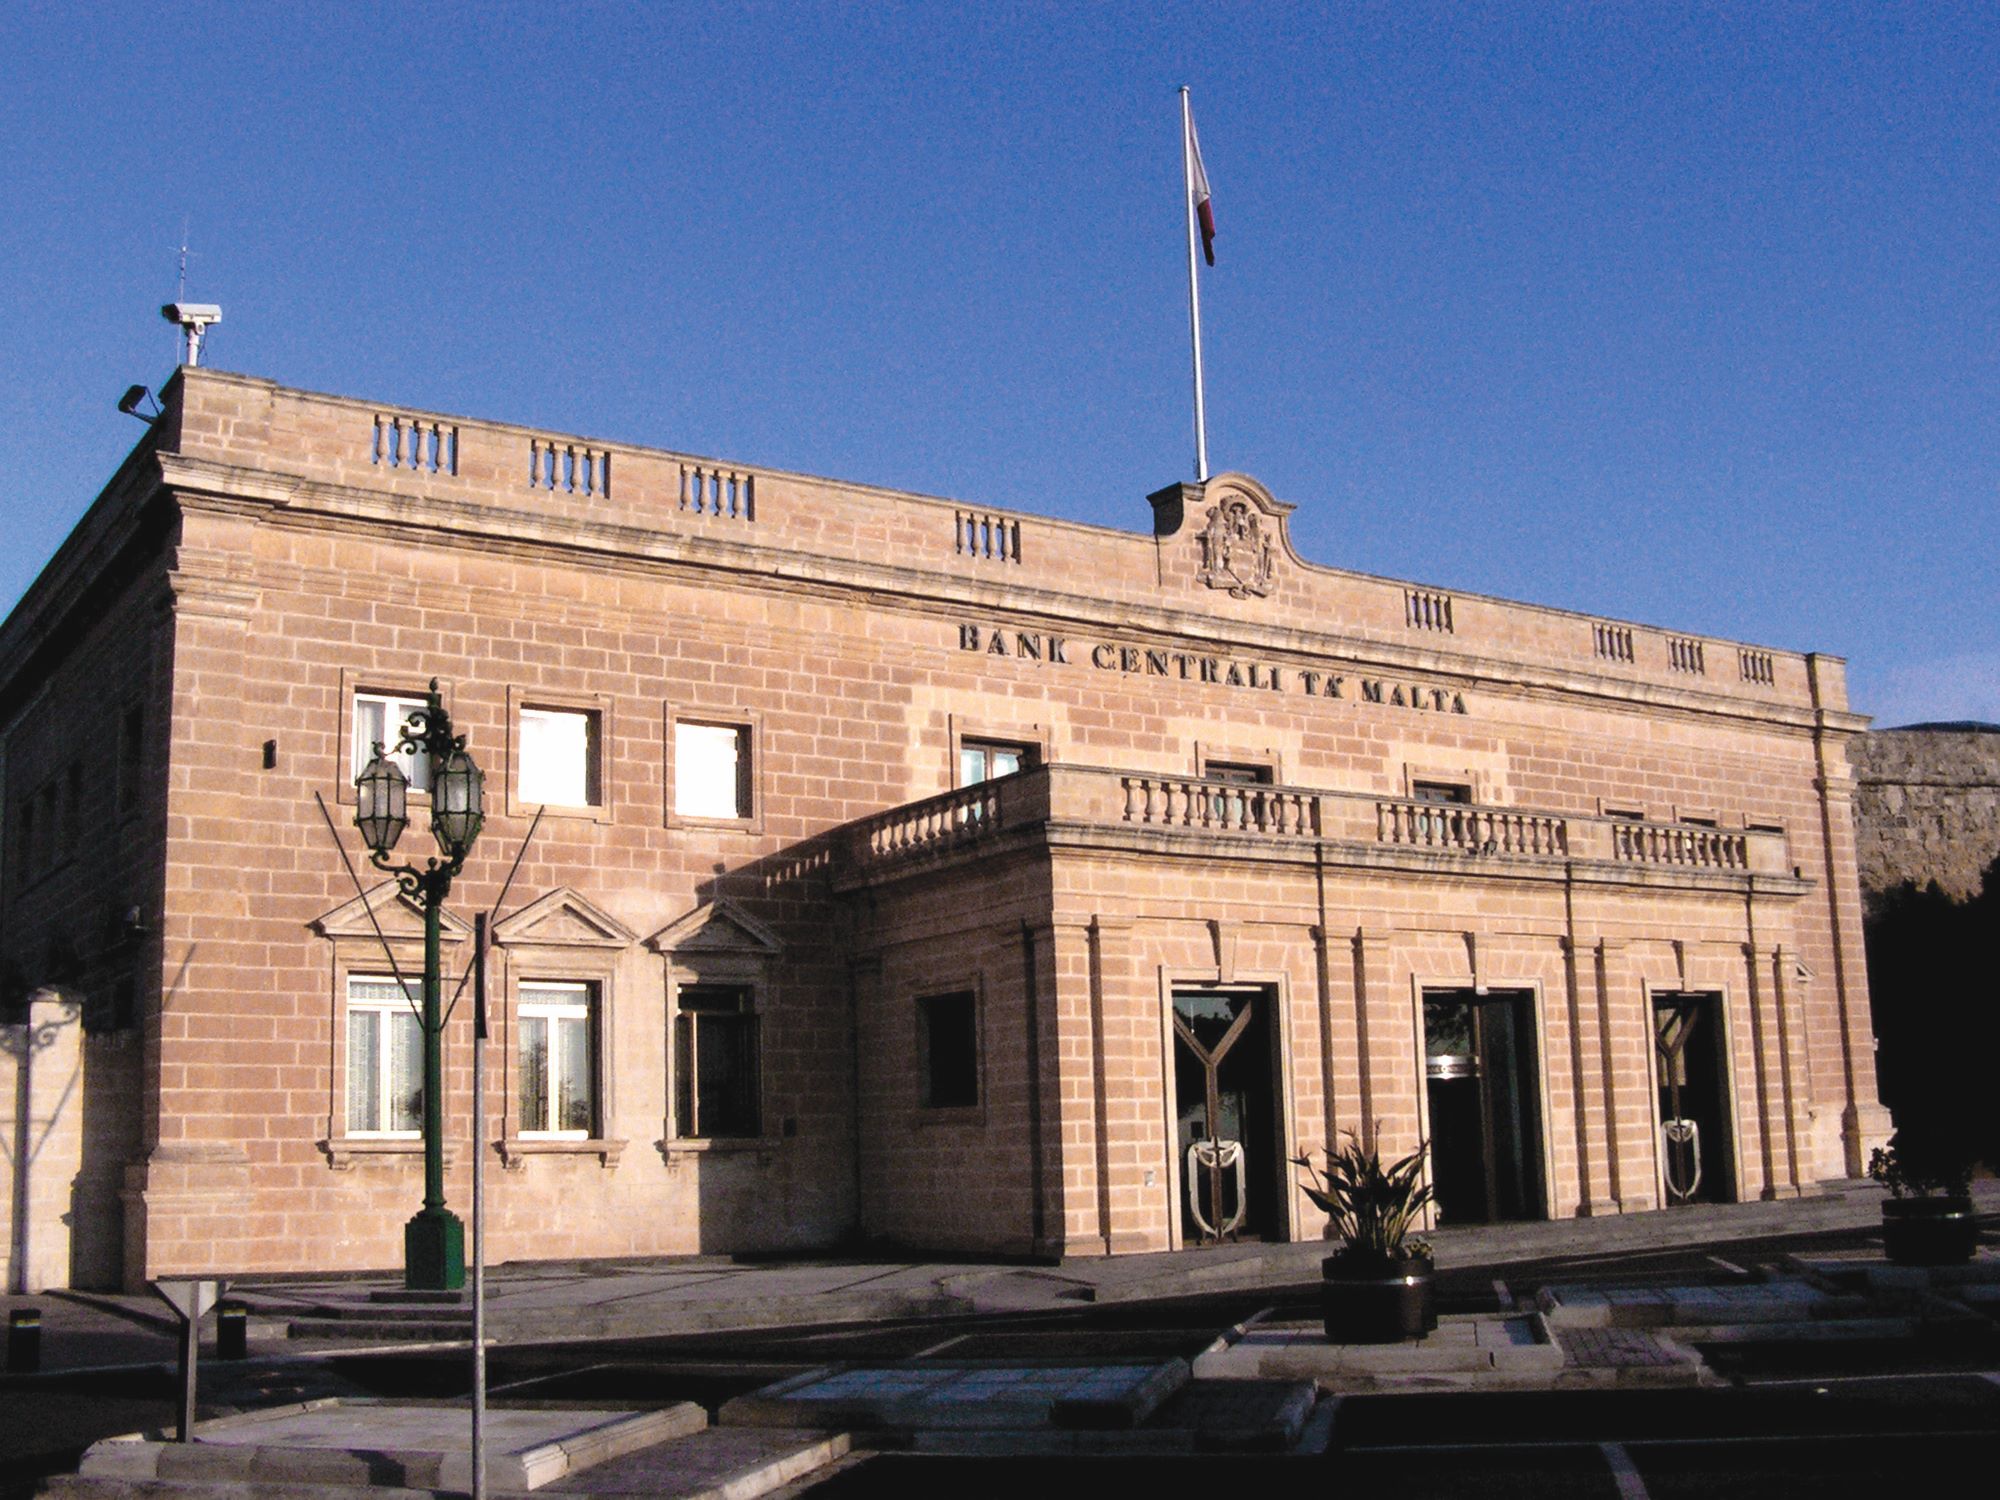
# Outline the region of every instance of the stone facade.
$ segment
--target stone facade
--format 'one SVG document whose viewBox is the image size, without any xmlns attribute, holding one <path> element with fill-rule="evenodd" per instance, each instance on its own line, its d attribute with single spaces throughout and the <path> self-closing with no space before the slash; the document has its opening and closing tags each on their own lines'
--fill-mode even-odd
<svg viewBox="0 0 2000 1500">
<path fill-rule="evenodd" d="M 2000 725 L 1930 725 L 1874 731 L 1855 740 L 1850 751 L 1854 766 L 1859 879 L 1865 896 L 1871 900 L 1906 882 L 1922 887 L 1935 882 L 1946 896 L 1962 901 L 1978 893 L 1987 867 L 2000 855 Z"/>
<path fill-rule="evenodd" d="M 1245 1233 L 1316 1238 L 1322 1225 L 1283 1164 L 1350 1129 L 1399 1152 L 1427 1137 L 1513 1161 L 1494 1212 L 1560 1215 L 1648 1210 L 1665 1202 L 1655 1022 L 1675 995 L 1713 1001 L 1713 1193 L 1782 1197 L 1855 1172 L 1887 1124 L 1875 1096 L 1860 930 L 1843 664 L 1337 571 L 1295 555 L 1284 505 L 1243 474 L 1158 491 L 1149 532 L 1126 533 L 667 453 L 326 397 L 206 369 L 181 371 L 153 428 L 0 631 L 1 952 L 10 995 L 52 990 L 82 1007 L 82 1155 L 70 1221 L 80 1278 L 393 1266 L 419 1191 L 421 1154 L 369 1070 L 394 1070 L 356 996 L 419 953 L 416 912 L 362 863 L 352 820 L 356 725 L 368 699 L 409 700 L 431 680 L 488 776 L 489 823 L 453 895 L 444 958 L 454 978 L 468 966 L 473 913 L 495 909 L 488 1117 L 472 1131 L 467 1014 L 444 1042 L 449 1200 L 464 1208 L 472 1149 L 490 1152 L 488 1244 L 494 1260 L 819 1247 L 859 1236 L 989 1252 L 1113 1254 L 1196 1243 L 1206 1214 L 1256 1203 Z M 588 742 L 588 786 L 545 808 L 534 725 L 553 718 Z M 1477 1028 L 1480 1126 L 1448 1119 L 1453 1016 Z M 739 759 L 738 799 L 720 814 L 689 789 L 718 735 Z M 543 1111 L 539 1069 L 562 1067 L 590 1096 L 559 1123 Z M 576 1056 L 552 1063 L 550 994 L 580 997 Z M 1198 1029 L 1213 1058 L 1249 1037 L 1205 1101 Z"/>
</svg>

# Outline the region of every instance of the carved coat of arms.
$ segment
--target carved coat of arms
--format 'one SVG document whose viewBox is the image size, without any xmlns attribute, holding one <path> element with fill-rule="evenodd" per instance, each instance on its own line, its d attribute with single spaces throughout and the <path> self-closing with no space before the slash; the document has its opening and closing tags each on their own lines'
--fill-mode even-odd
<svg viewBox="0 0 2000 1500">
<path fill-rule="evenodd" d="M 1197 537 L 1201 552 L 1200 581 L 1209 587 L 1226 589 L 1232 598 L 1263 597 L 1270 592 L 1274 570 L 1273 546 L 1260 514 L 1244 499 L 1224 499 L 1211 510 L 1206 527 Z"/>
</svg>

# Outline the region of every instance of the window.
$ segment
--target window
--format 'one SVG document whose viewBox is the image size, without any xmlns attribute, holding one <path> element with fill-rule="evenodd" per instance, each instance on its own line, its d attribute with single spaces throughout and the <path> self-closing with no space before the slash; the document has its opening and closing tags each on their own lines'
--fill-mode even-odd
<svg viewBox="0 0 2000 1500">
<path fill-rule="evenodd" d="M 42 786 L 38 795 L 37 825 L 40 835 L 36 850 L 36 875 L 43 875 L 53 869 L 60 859 L 59 807 L 59 792 L 57 783 L 53 779 Z"/>
<path fill-rule="evenodd" d="M 1606 807 L 1603 814 L 1607 819 L 1626 821 L 1644 821 L 1644 816 L 1642 812 L 1635 810 Z"/>
<path fill-rule="evenodd" d="M 350 1134 L 416 1135 L 422 1127 L 423 1076 L 421 1024 L 414 1008 L 418 995 L 415 980 L 402 985 L 390 978 L 354 976 L 348 982 L 347 1129 Z"/>
<path fill-rule="evenodd" d="M 1273 769 L 1267 765 L 1210 761 L 1204 766 L 1203 775 L 1205 779 L 1243 785 L 1270 785 L 1274 783 Z"/>
<path fill-rule="evenodd" d="M 411 715 L 428 707 L 427 699 L 356 692 L 353 705 L 353 735 L 350 780 L 357 778 L 373 757 L 375 746 L 379 743 L 392 761 L 399 766 L 408 779 L 412 791 L 428 792 L 430 769 L 427 758 L 415 752 L 397 750 L 398 742 Z"/>
<path fill-rule="evenodd" d="M 738 820 L 752 817 L 750 733 L 747 725 L 677 721 L 673 724 L 673 808 L 679 817 Z"/>
<path fill-rule="evenodd" d="M 917 1003 L 920 1036 L 921 1102 L 925 1108 L 959 1108 L 975 1106 L 979 1103 L 976 1001 L 971 990 L 921 998 Z"/>
<path fill-rule="evenodd" d="M 1036 749 L 1033 745 L 987 740 L 965 739 L 960 742 L 959 759 L 959 786 L 970 786 L 1032 768 L 1036 762 Z"/>
<path fill-rule="evenodd" d="M 687 1138 L 750 1137 L 759 1134 L 756 1019 L 747 986 L 705 984 L 681 986 L 675 1028 L 675 1094 L 676 1134 Z"/>
<path fill-rule="evenodd" d="M 597 1130 L 597 1097 L 594 1036 L 596 1008 L 594 986 L 581 982 L 537 982 L 521 984 L 519 1002 L 520 1065 L 519 1074 L 519 1127 L 522 1134 L 591 1138 Z"/>
<path fill-rule="evenodd" d="M 73 762 L 66 768 L 62 798 L 63 858 L 68 859 L 80 848 L 82 840 L 82 819 L 84 788 L 81 762 Z"/>
<path fill-rule="evenodd" d="M 14 868 L 16 885 L 24 886 L 34 879 L 36 854 L 35 802 L 32 796 L 22 797 L 17 807 L 15 825 Z"/>
<path fill-rule="evenodd" d="M 601 806 L 599 716 L 593 711 L 524 707 L 519 711 L 520 749 L 519 799 L 524 803 L 576 807 Z"/>
<path fill-rule="evenodd" d="M 120 723 L 117 769 L 117 806 L 121 816 L 135 812 L 138 808 L 144 740 L 144 708 L 142 704 L 132 704 L 125 709 Z"/>
<path fill-rule="evenodd" d="M 1413 780 L 1411 788 L 1411 798 L 1416 801 L 1455 805 L 1469 805 L 1472 801 L 1472 790 L 1469 784 L 1422 780 Z"/>
</svg>

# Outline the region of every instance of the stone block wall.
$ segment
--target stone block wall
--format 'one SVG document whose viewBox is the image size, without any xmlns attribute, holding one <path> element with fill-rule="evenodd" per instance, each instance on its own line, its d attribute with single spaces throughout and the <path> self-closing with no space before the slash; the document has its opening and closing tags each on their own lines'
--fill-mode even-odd
<svg viewBox="0 0 2000 1500">
<path fill-rule="evenodd" d="M 1862 889 L 1870 899 L 1907 882 L 1923 887 L 1934 881 L 1947 896 L 1960 901 L 1977 893 L 1986 869 L 2000 853 L 2000 725 L 1875 730 L 1852 741 L 1859 876 Z"/>
</svg>

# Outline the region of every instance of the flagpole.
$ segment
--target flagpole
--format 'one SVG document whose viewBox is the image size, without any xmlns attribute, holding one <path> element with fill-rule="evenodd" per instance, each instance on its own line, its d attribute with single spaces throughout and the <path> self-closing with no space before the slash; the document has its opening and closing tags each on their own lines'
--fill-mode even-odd
<svg viewBox="0 0 2000 1500">
<path fill-rule="evenodd" d="M 1188 88 L 1182 85 L 1180 92 L 1183 133 L 1184 200 L 1186 215 L 1190 315 L 1193 353 L 1194 419 L 1196 448 L 1196 472 L 1198 483 L 1208 480 L 1200 311 L 1196 254 L 1196 217 L 1193 186 L 1191 113 Z"/>
</svg>

